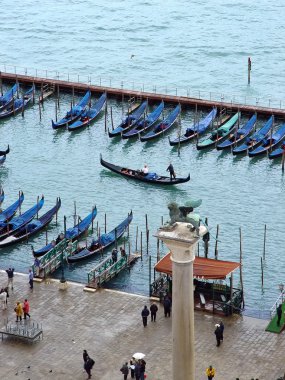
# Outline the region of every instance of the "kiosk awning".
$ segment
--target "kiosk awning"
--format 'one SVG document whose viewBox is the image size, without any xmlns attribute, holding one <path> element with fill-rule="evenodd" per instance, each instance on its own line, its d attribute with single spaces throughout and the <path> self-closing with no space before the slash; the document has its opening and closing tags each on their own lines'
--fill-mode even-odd
<svg viewBox="0 0 285 380">
<path fill-rule="evenodd" d="M 198 278 L 211 279 L 225 279 L 229 275 L 235 270 L 240 267 L 240 263 L 236 262 L 211 259 L 199 257 L 196 256 L 194 262 L 194 269 L 193 273 L 194 277 Z M 170 258 L 170 253 L 169 253 L 159 261 L 155 266 L 155 270 L 167 274 L 172 275 L 172 262 Z"/>
</svg>

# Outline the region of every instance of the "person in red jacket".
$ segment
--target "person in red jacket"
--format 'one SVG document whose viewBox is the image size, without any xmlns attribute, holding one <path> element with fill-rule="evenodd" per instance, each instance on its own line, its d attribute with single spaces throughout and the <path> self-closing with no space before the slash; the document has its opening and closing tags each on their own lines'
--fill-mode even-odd
<svg viewBox="0 0 285 380">
<path fill-rule="evenodd" d="M 24 319 L 26 319 L 27 315 L 30 319 L 30 313 L 29 315 L 30 307 L 29 303 L 27 299 L 26 298 L 23 304 Z"/>
</svg>

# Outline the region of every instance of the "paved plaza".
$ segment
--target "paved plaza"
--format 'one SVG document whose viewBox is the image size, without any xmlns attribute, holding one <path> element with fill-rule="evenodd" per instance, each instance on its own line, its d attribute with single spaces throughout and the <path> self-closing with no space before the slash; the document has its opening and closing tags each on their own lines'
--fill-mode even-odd
<svg viewBox="0 0 285 380">
<path fill-rule="evenodd" d="M 129 360 L 134 352 L 142 352 L 146 354 L 146 370 L 148 380 L 171 380 L 171 318 L 164 318 L 163 308 L 159 305 L 158 317 L 155 323 L 149 321 L 147 328 L 143 327 L 140 314 L 144 304 L 149 305 L 149 298 L 108 290 L 101 290 L 94 293 L 84 292 L 82 285 L 69 283 L 67 290 L 60 290 L 58 281 L 35 283 L 33 292 L 29 288 L 27 276 L 16 274 L 14 281 L 14 291 L 9 295 L 7 312 L 0 310 L 2 328 L 8 320 L 15 321 L 14 309 L 16 301 L 28 298 L 30 302 L 32 319 L 43 325 L 44 339 L 33 344 L 7 338 L 0 342 L 0 379 L 7 380 L 75 379 L 82 380 L 88 377 L 83 371 L 82 349 L 86 349 L 95 362 L 92 373 L 92 379 L 109 380 L 124 379 L 119 370 L 124 362 Z M 216 380 L 234 380 L 238 377 L 242 380 L 258 379 L 275 380 L 285 372 L 285 340 L 284 333 L 278 335 L 265 332 L 267 321 L 244 317 L 222 318 L 225 325 L 224 340 L 220 347 L 216 347 L 214 325 L 220 321 L 219 317 L 201 312 L 195 312 L 196 364 L 196 380 L 206 379 L 205 370 L 210 363 L 216 368 Z M 6 286 L 7 276 L 5 272 L 0 272 L 0 286 Z"/>
</svg>

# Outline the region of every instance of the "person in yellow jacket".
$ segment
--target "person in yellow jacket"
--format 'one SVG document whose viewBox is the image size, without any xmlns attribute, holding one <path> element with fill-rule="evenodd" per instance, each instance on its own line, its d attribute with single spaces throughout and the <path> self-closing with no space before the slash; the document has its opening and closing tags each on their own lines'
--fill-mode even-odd
<svg viewBox="0 0 285 380">
<path fill-rule="evenodd" d="M 206 375 L 208 376 L 208 380 L 212 380 L 214 378 L 215 374 L 215 369 L 210 365 L 206 370 Z"/>
<path fill-rule="evenodd" d="M 20 302 L 17 302 L 16 306 L 14 310 L 16 314 L 16 322 L 20 321 L 18 320 L 22 321 L 23 310 L 22 305 Z"/>
</svg>

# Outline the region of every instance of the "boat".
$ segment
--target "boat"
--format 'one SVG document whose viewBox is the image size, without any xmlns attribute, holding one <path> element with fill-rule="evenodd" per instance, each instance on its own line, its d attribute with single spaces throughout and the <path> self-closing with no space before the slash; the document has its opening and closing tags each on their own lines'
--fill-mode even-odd
<svg viewBox="0 0 285 380">
<path fill-rule="evenodd" d="M 10 235 L 13 235 L 21 228 L 31 221 L 41 208 L 43 207 L 44 203 L 44 197 L 42 196 L 41 200 L 38 202 L 31 208 L 21 215 L 15 217 L 9 221 L 7 222 L 1 222 L 0 225 L 0 240 L 6 239 L 5 238 Z"/>
<path fill-rule="evenodd" d="M 16 202 L 15 202 L 3 211 L 0 214 L 0 228 L 6 224 L 10 219 L 12 219 L 15 214 L 17 210 L 22 204 L 24 200 L 24 196 L 23 192 L 19 192 L 19 197 Z"/>
<path fill-rule="evenodd" d="M 175 122 L 179 115 L 181 111 L 181 107 L 179 103 L 174 110 L 168 115 L 166 119 L 165 119 L 160 123 L 156 126 L 155 125 L 154 129 L 143 136 L 140 136 L 140 140 L 143 142 L 148 141 L 157 137 L 158 137 L 168 131 Z"/>
<path fill-rule="evenodd" d="M 231 148 L 244 141 L 250 134 L 253 131 L 257 118 L 255 113 L 245 124 L 231 133 L 230 134 L 227 139 L 226 139 L 215 147 L 219 150 L 230 148 Z"/>
<path fill-rule="evenodd" d="M 90 225 L 95 218 L 97 214 L 97 210 L 96 206 L 95 206 L 90 214 L 75 226 L 68 229 L 66 231 L 65 236 L 63 233 L 59 234 L 57 238 L 45 246 L 35 251 L 33 248 L 33 253 L 34 257 L 40 257 L 46 254 L 52 249 L 56 247 L 63 239 L 67 239 L 67 241 L 73 241 L 77 239 L 83 235 L 88 229 Z"/>
<path fill-rule="evenodd" d="M 56 214 L 61 206 L 61 202 L 60 198 L 57 198 L 56 205 L 38 219 L 34 219 L 30 222 L 23 226 L 14 234 L 9 236 L 0 242 L 0 248 L 12 245 L 20 242 L 24 240 L 28 240 L 30 236 L 35 234 L 40 231 L 48 225 Z"/>
<path fill-rule="evenodd" d="M 79 119 L 85 110 L 86 107 L 90 100 L 91 94 L 92 93 L 88 90 L 84 96 L 80 101 L 79 103 L 72 107 L 70 111 L 68 111 L 64 117 L 65 118 L 63 118 L 57 122 L 52 121 L 52 128 L 55 129 L 65 127 Z"/>
<path fill-rule="evenodd" d="M 132 128 L 139 120 L 145 111 L 149 101 L 145 101 L 141 103 L 139 107 L 138 107 L 123 120 L 119 126 L 112 130 L 108 130 L 109 136 L 110 137 L 115 137 L 122 134 Z"/>
<path fill-rule="evenodd" d="M 212 131 L 209 137 L 202 140 L 198 142 L 197 146 L 196 146 L 198 150 L 206 149 L 214 146 L 225 139 L 229 136 L 233 129 L 240 116 L 240 113 L 237 113 L 229 119 L 226 123 L 220 126 L 216 130 Z"/>
<path fill-rule="evenodd" d="M 1 157 L 0 160 L 0 165 L 2 165 L 6 160 L 6 155 L 5 155 Z"/>
<path fill-rule="evenodd" d="M 277 148 L 270 153 L 268 157 L 271 159 L 273 159 L 281 157 L 284 155 L 285 155 L 285 143 L 284 143 L 280 146 L 282 147 Z"/>
<path fill-rule="evenodd" d="M 269 133 L 273 125 L 274 118 L 275 117 L 271 116 L 260 130 L 256 131 L 252 136 L 248 136 L 243 144 L 238 146 L 233 149 L 232 153 L 235 155 L 245 153 L 254 149 L 261 145 L 263 140 Z"/>
<path fill-rule="evenodd" d="M 2 156 L 7 155 L 10 151 L 9 144 L 7 148 L 7 149 L 3 151 L 0 151 L 0 156 Z"/>
<path fill-rule="evenodd" d="M 215 118 L 217 114 L 217 108 L 213 108 L 213 110 L 203 119 L 197 123 L 194 123 L 192 127 L 187 128 L 185 133 L 181 136 L 177 137 L 176 139 L 172 140 L 169 138 L 169 142 L 171 146 L 182 144 L 199 137 L 200 135 L 205 133 Z"/>
<path fill-rule="evenodd" d="M 17 84 L 15 84 L 11 89 L 7 91 L 4 95 L 0 96 L 0 113 L 12 104 L 14 100 L 14 96 L 19 90 L 19 85 Z"/>
<path fill-rule="evenodd" d="M 156 123 L 164 109 L 164 102 L 162 101 L 159 106 L 155 108 L 153 112 L 152 112 L 145 118 L 137 122 L 137 123 L 134 128 L 122 134 L 122 139 L 126 139 L 138 136 L 139 134 L 143 132 L 144 133 L 148 130 Z"/>
<path fill-rule="evenodd" d="M 78 120 L 77 120 L 71 124 L 68 125 L 68 130 L 71 131 L 77 130 L 87 126 L 91 124 L 96 118 L 101 111 L 105 103 L 106 103 L 107 95 L 106 93 L 103 93 L 96 103 L 92 105 L 89 109 L 84 111 Z"/>
<path fill-rule="evenodd" d="M 265 153 L 269 151 L 269 150 L 273 152 L 283 140 L 285 137 L 285 124 L 282 124 L 280 128 L 269 136 L 268 136 L 264 139 L 263 140 L 261 145 L 248 153 L 250 157 L 254 157 Z"/>
<path fill-rule="evenodd" d="M 4 190 L 0 187 L 0 205 L 3 203 L 5 196 Z"/>
<path fill-rule="evenodd" d="M 117 241 L 124 233 L 133 219 L 132 211 L 126 219 L 110 232 L 102 235 L 97 239 L 94 239 L 88 247 L 80 247 L 69 256 L 68 257 L 68 262 L 71 263 L 77 262 L 91 257 L 99 253 L 101 253 L 106 249 Z"/>
<path fill-rule="evenodd" d="M 121 175 L 126 178 L 131 179 L 133 179 L 148 183 L 164 185 L 173 185 L 182 183 L 187 182 L 190 180 L 190 173 L 187 177 L 181 178 L 176 177 L 175 179 L 170 180 L 170 177 L 164 176 L 160 176 L 155 173 L 149 173 L 145 175 L 141 171 L 137 170 L 130 169 L 112 164 L 107 162 L 103 160 L 102 155 L 100 155 L 100 161 L 101 165 L 116 173 Z"/>
<path fill-rule="evenodd" d="M 3 118 L 10 117 L 8 116 L 14 115 L 22 111 L 30 103 L 34 96 L 35 86 L 34 88 L 34 84 L 30 89 L 25 92 L 22 98 L 17 99 L 13 99 L 13 102 L 1 112 L 0 113 L 0 119 Z"/>
</svg>

